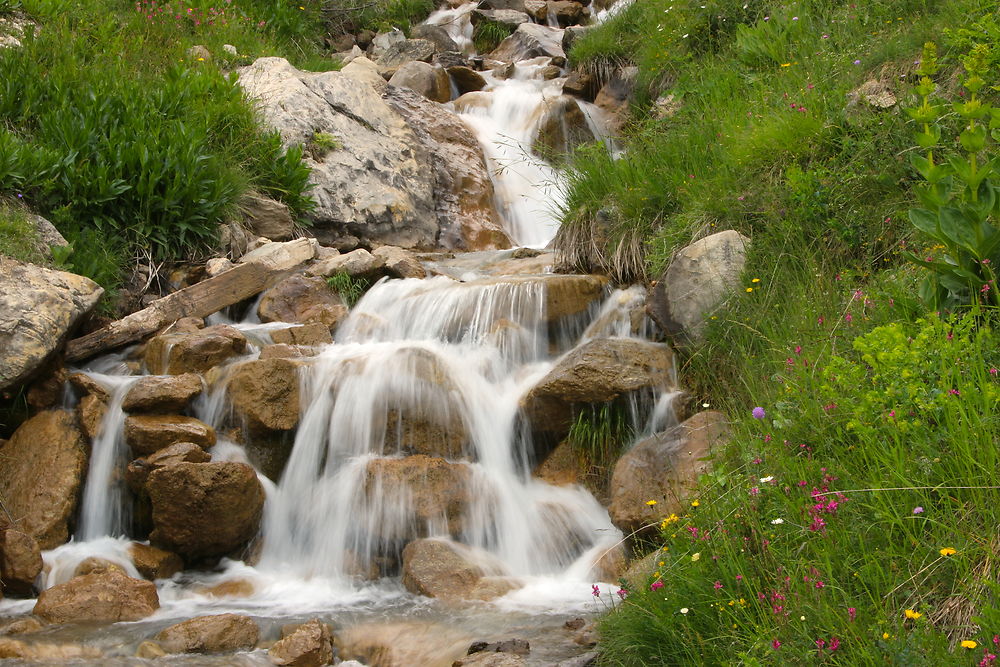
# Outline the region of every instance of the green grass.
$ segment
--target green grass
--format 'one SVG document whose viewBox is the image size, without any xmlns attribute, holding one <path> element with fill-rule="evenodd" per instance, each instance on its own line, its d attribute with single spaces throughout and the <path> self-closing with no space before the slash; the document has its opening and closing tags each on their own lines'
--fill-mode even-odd
<svg viewBox="0 0 1000 667">
<path fill-rule="evenodd" d="M 0 255 L 10 257 L 22 261 L 42 264 L 46 262 L 46 257 L 39 247 L 39 239 L 34 224 L 30 221 L 26 212 L 21 206 L 7 204 L 0 201 Z"/>
<path fill-rule="evenodd" d="M 340 296 L 348 306 L 353 308 L 371 285 L 369 280 L 362 278 L 356 278 L 345 272 L 339 272 L 327 278 L 326 281 L 331 290 L 339 294 Z"/>
<path fill-rule="evenodd" d="M 474 27 L 473 38 L 474 44 L 478 53 L 485 54 L 491 52 L 497 48 L 501 42 L 512 34 L 516 28 L 511 25 L 489 20 L 482 20 Z"/>
</svg>

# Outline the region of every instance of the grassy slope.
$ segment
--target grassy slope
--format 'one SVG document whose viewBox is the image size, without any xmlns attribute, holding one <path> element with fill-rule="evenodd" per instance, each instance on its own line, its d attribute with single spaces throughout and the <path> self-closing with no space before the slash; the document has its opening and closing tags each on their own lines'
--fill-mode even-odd
<svg viewBox="0 0 1000 667">
<path fill-rule="evenodd" d="M 734 420 L 734 437 L 701 487 L 697 505 L 663 527 L 659 565 L 601 622 L 604 665 L 701 664 L 979 664 L 992 650 L 1000 625 L 995 592 L 1000 520 L 995 475 L 1000 434 L 997 373 L 1000 338 L 989 326 L 991 315 L 949 321 L 925 314 L 915 297 L 919 273 L 901 263 L 897 250 L 926 244 L 911 232 L 904 212 L 912 204 L 911 131 L 902 112 L 848 108 L 846 94 L 868 79 L 884 80 L 909 105 L 913 66 L 925 39 L 943 42 L 946 68 L 938 83 L 945 94 L 956 91 L 953 29 L 997 12 L 997 3 L 968 0 L 940 3 L 905 0 L 859 3 L 812 0 L 797 2 L 643 2 L 574 46 L 569 58 L 597 73 L 630 61 L 641 69 L 626 158 L 613 162 L 599 149 L 579 156 L 563 229 L 586 239 L 600 210 L 610 214 L 611 235 L 603 255 L 618 258 L 624 279 L 636 265 L 657 276 L 677 246 L 714 230 L 736 228 L 754 239 L 742 287 L 711 325 L 706 342 L 684 352 L 683 379 L 707 404 L 727 411 Z M 674 116 L 657 120 L 653 100 L 669 93 L 682 104 Z M 757 405 L 767 413 L 761 421 L 750 416 Z"/>
</svg>

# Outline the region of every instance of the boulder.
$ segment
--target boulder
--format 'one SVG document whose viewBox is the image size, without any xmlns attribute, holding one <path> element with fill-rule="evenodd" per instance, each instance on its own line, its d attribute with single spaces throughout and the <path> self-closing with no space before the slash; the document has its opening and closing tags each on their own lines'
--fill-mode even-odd
<svg viewBox="0 0 1000 667">
<path fill-rule="evenodd" d="M 332 336 L 329 327 L 319 322 L 313 322 L 299 326 L 295 326 L 284 329 L 275 330 L 271 332 L 271 340 L 276 345 L 313 346 L 327 345 L 333 342 Z M 301 356 L 300 353 L 294 356 Z"/>
<path fill-rule="evenodd" d="M 26 616 L 24 617 L 5 620 L 0 626 L 0 635 L 4 636 L 9 635 L 30 634 L 38 631 L 45 627 L 41 620 L 33 616 Z"/>
<path fill-rule="evenodd" d="M 125 474 L 126 483 L 133 492 L 140 495 L 144 494 L 144 487 L 149 474 L 154 470 L 179 463 L 203 463 L 211 460 L 211 455 L 199 446 L 190 442 L 180 442 L 161 449 L 146 457 L 134 460 L 128 464 Z"/>
<path fill-rule="evenodd" d="M 345 667 L 360 667 L 360 665 L 414 667 L 451 665 L 454 661 L 464 656 L 472 638 L 453 623 L 447 625 L 436 623 L 411 621 L 394 623 L 376 622 L 361 623 L 338 631 L 336 640 L 340 651 L 338 657 L 348 662 L 337 663 Z"/>
<path fill-rule="evenodd" d="M 418 595 L 449 600 L 469 599 L 470 593 L 482 577 L 500 570 L 487 553 L 478 553 L 470 547 L 446 540 L 435 538 L 413 540 L 403 550 L 402 583 L 409 591 Z"/>
<path fill-rule="evenodd" d="M 410 30 L 411 37 L 432 42 L 436 52 L 453 52 L 460 51 L 460 48 L 443 27 L 424 23 L 415 26 Z"/>
<path fill-rule="evenodd" d="M 201 616 L 167 627 L 154 637 L 163 650 L 169 653 L 199 653 L 203 654 L 230 653 L 254 649 L 259 639 L 259 629 L 251 617 L 237 614 L 228 613 L 215 615 Z"/>
<path fill-rule="evenodd" d="M 566 57 L 561 45 L 563 34 L 561 29 L 555 28 L 533 23 L 522 23 L 510 36 L 503 40 L 489 56 L 491 59 L 509 63 L 513 63 L 522 60 L 543 56 L 553 57 L 557 56 Z"/>
<path fill-rule="evenodd" d="M 347 253 L 318 262 L 313 265 L 305 272 L 309 275 L 328 277 L 339 274 L 344 273 L 352 277 L 365 278 L 373 278 L 380 273 L 384 265 L 384 260 L 375 257 L 368 250 L 358 249 Z"/>
<path fill-rule="evenodd" d="M 59 644 L 43 642 L 27 642 L 6 638 L 0 640 L 0 659 L 16 659 L 19 664 L 21 660 L 36 664 L 67 664 L 67 661 L 81 661 L 91 662 L 103 658 L 101 651 L 97 648 L 73 644 Z M 0 34 L 0 49 L 3 45 L 3 36 Z"/>
<path fill-rule="evenodd" d="M 471 68 L 463 65 L 448 67 L 446 70 L 460 95 L 470 92 L 481 91 L 486 85 L 486 81 L 480 74 Z"/>
<path fill-rule="evenodd" d="M 513 9 L 476 9 L 471 13 L 470 18 L 474 26 L 484 21 L 502 24 L 511 28 L 515 29 L 520 25 L 524 23 L 528 23 L 532 20 L 526 12 Z"/>
<path fill-rule="evenodd" d="M 21 425 L 3 448 L 3 464 L 0 468 L 0 496 L 9 515 L 16 518 L 14 528 L 34 539 L 42 550 L 53 549 L 69 539 L 69 523 L 75 512 L 83 475 L 87 465 L 87 448 L 73 413 L 65 410 L 52 410 L 39 413 Z"/>
<path fill-rule="evenodd" d="M 434 102 L 445 103 L 451 99 L 450 81 L 447 73 L 442 67 L 419 61 L 411 61 L 400 66 L 388 81 L 390 86 L 395 86 L 409 89 Z"/>
<path fill-rule="evenodd" d="M 546 0 L 524 0 L 525 12 L 538 23 L 546 23 L 548 14 L 548 5 Z M 566 48 L 564 45 L 564 51 Z"/>
<path fill-rule="evenodd" d="M 178 443 L 193 443 L 204 449 L 210 449 L 216 443 L 216 434 L 213 428 L 195 418 L 173 415 L 161 416 L 137 415 L 126 418 L 124 428 L 126 442 L 137 456 L 147 456 Z"/>
<path fill-rule="evenodd" d="M 548 103 L 540 124 L 533 148 L 535 152 L 546 158 L 553 159 L 564 157 L 571 153 L 581 144 L 594 141 L 595 137 L 576 99 L 569 96 L 561 96 Z"/>
<path fill-rule="evenodd" d="M 236 415 L 244 421 L 251 432 L 270 431 L 286 431 L 294 429 L 298 425 L 300 414 L 300 399 L 298 369 L 299 363 L 286 359 L 268 359 L 247 362 L 239 366 L 230 377 L 228 385 L 228 395 Z"/>
<path fill-rule="evenodd" d="M 647 309 L 651 317 L 662 329 L 681 341 L 699 341 L 703 335 L 707 316 L 717 310 L 729 295 L 738 289 L 746 260 L 746 251 L 749 239 L 733 230 L 726 230 L 701 239 L 678 252 L 651 293 Z"/>
<path fill-rule="evenodd" d="M 668 345 L 627 338 L 605 338 L 587 341 L 559 359 L 554 368 L 535 385 L 521 400 L 521 409 L 534 434 L 543 434 L 557 442 L 567 434 L 573 418 L 574 407 L 583 404 L 601 404 L 610 402 L 624 395 L 643 390 L 658 392 L 671 388 L 674 373 L 673 352 Z"/>
<path fill-rule="evenodd" d="M 0 391 L 21 384 L 55 354 L 84 315 L 96 305 L 103 293 L 103 289 L 90 279 L 62 271 L 52 270 L 0 256 L 0 351 Z"/>
<path fill-rule="evenodd" d="M 432 63 L 440 65 L 448 69 L 455 67 L 466 67 L 473 68 L 471 61 L 461 51 L 445 51 L 434 54 L 436 55 L 432 59 Z"/>
<path fill-rule="evenodd" d="M 346 75 L 359 82 L 367 84 L 375 91 L 380 94 L 385 92 L 388 85 L 386 81 L 381 74 L 377 65 L 366 57 L 361 56 L 354 59 L 341 69 L 341 73 Z"/>
<path fill-rule="evenodd" d="M 424 455 L 416 455 L 398 459 L 374 459 L 368 463 L 365 482 L 366 503 L 392 504 L 388 497 L 406 499 L 412 518 L 407 526 L 380 525 L 385 539 L 402 539 L 424 537 L 421 531 L 426 531 L 427 524 L 445 521 L 451 533 L 456 535 L 461 532 L 462 519 L 469 502 L 469 484 L 471 472 L 466 464 L 450 463 L 443 459 Z"/>
<path fill-rule="evenodd" d="M 262 322 L 291 322 L 304 323 L 315 322 L 322 323 L 332 331 L 347 314 L 348 309 L 340 296 L 327 285 L 326 281 L 318 277 L 307 277 L 300 274 L 295 274 L 283 280 L 264 293 L 258 307 L 258 315 Z"/>
<path fill-rule="evenodd" d="M 386 452 L 398 452 L 456 459 L 466 454 L 468 434 L 460 415 L 453 405 L 429 401 L 421 406 L 401 405 L 388 411 L 384 446 Z"/>
<path fill-rule="evenodd" d="M 543 80 L 549 81 L 561 76 L 562 72 L 562 68 L 555 65 L 548 65 L 543 67 L 540 73 Z"/>
<path fill-rule="evenodd" d="M 164 579 L 169 578 L 183 569 L 183 561 L 178 555 L 149 545 L 134 542 L 129 545 L 128 551 L 133 564 L 141 575 L 148 580 Z"/>
<path fill-rule="evenodd" d="M 82 576 L 75 577 L 67 582 L 42 591 L 33 610 L 33 614 L 51 623 L 85 622 L 106 623 L 140 620 L 154 613 L 160 606 L 155 585 L 151 582 L 132 578 L 116 569 L 107 569 Z"/>
<path fill-rule="evenodd" d="M 392 246 L 382 246 L 374 250 L 373 255 L 383 261 L 386 270 L 390 276 L 398 278 L 423 278 L 427 275 L 424 267 L 413 254 L 403 249 Z"/>
<path fill-rule="evenodd" d="M 391 47 L 406 40 L 406 34 L 397 28 L 394 28 L 387 32 L 377 34 L 372 38 L 370 52 L 372 56 L 376 59 L 380 57 Z"/>
<path fill-rule="evenodd" d="M 579 24 L 585 16 L 584 10 L 584 6 L 574 0 L 548 0 L 547 13 L 548 17 L 554 17 L 559 26 L 563 28 Z"/>
<path fill-rule="evenodd" d="M 155 470 L 148 477 L 146 487 L 150 500 L 154 528 L 150 536 L 150 544 L 178 554 L 187 561 L 224 556 L 241 548 L 257 535 L 264 503 L 264 492 L 253 468 L 247 464 L 232 462 L 211 462 L 207 463 L 180 463 Z"/>
<path fill-rule="evenodd" d="M 272 344 L 262 348 L 259 356 L 259 360 L 277 359 L 292 359 L 305 357 L 314 355 L 315 350 L 311 347 L 307 346 L 284 344 Z M 329 330 L 324 327 L 322 328 L 329 335 Z"/>
<path fill-rule="evenodd" d="M 376 58 L 376 62 L 384 76 L 395 72 L 403 64 L 413 61 L 420 61 L 429 62 L 436 51 L 435 43 L 426 39 L 406 39 L 394 43 Z"/>
<path fill-rule="evenodd" d="M 37 543 L 31 536 L 13 529 L 8 529 L 0 533 L 0 581 L 2 585 L 3 594 L 8 596 L 25 597 L 31 596 L 34 590 L 34 583 L 42 568 L 41 552 Z"/>
<path fill-rule="evenodd" d="M 706 460 L 717 446 L 721 446 L 729 436 L 729 427 L 725 415 L 714 410 L 697 414 L 674 428 L 646 439 L 630 448 L 616 463 L 611 482 L 611 503 L 609 511 L 612 522 L 627 535 L 636 531 L 647 534 L 656 534 L 658 519 L 673 513 L 681 513 L 685 508 L 685 501 L 689 493 L 696 487 L 699 476 L 709 469 L 710 463 Z M 652 506 L 647 504 L 651 499 L 657 502 Z"/>
<path fill-rule="evenodd" d="M 614 135 L 619 135 L 628 118 L 629 104 L 638 74 L 638 67 L 630 66 L 617 71 L 601 88 L 594 100 L 595 105 L 604 112 L 606 125 L 609 132 Z"/>
<path fill-rule="evenodd" d="M 103 420 L 107 410 L 107 401 L 96 395 L 88 394 L 81 399 L 77 405 L 76 412 L 80 427 L 87 440 L 92 442 L 99 437 Z"/>
<path fill-rule="evenodd" d="M 239 258 L 239 264 L 258 264 L 273 272 L 287 271 L 298 267 L 315 257 L 320 246 L 315 238 L 302 238 L 291 241 L 275 242 L 265 238 L 261 238 L 262 243 L 252 247 L 248 246 L 248 252 Z"/>
<path fill-rule="evenodd" d="M 171 414 L 183 411 L 191 401 L 203 391 L 202 379 L 198 374 L 186 373 L 175 376 L 152 376 L 144 377 L 136 381 L 125 395 L 122 404 L 122 410 L 131 413 Z"/>
<path fill-rule="evenodd" d="M 240 207 L 242 211 L 247 225 L 252 232 L 258 236 L 265 237 L 274 241 L 287 241 L 292 239 L 296 231 L 295 222 L 287 205 L 256 193 L 252 192 L 245 195 L 240 202 Z"/>
<path fill-rule="evenodd" d="M 566 79 L 563 84 L 562 92 L 567 95 L 578 97 L 586 101 L 593 102 L 600 88 L 599 80 L 590 73 L 574 71 Z"/>
<path fill-rule="evenodd" d="M 333 663 L 333 649 L 332 636 L 329 626 L 318 619 L 314 619 L 299 626 L 273 645 L 268 651 L 268 656 L 273 664 L 294 667 L 321 667 Z"/>
<path fill-rule="evenodd" d="M 123 566 L 116 562 L 94 556 L 86 558 L 78 563 L 73 572 L 73 578 L 77 577 L 110 571 L 115 571 L 123 574 L 127 574 Z"/>
<path fill-rule="evenodd" d="M 144 356 L 145 365 L 151 372 L 177 375 L 191 372 L 202 373 L 244 353 L 247 347 L 247 339 L 236 329 L 227 325 L 216 325 L 190 333 L 169 333 L 156 336 L 147 343 Z"/>
</svg>

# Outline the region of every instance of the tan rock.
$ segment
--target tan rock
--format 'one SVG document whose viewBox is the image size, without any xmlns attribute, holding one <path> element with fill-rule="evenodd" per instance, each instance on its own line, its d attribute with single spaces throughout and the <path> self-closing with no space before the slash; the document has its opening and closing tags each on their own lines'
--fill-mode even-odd
<svg viewBox="0 0 1000 667">
<path fill-rule="evenodd" d="M 228 385 L 228 395 L 235 413 L 246 422 L 251 431 L 286 431 L 296 428 L 300 415 L 300 401 L 298 363 L 285 359 L 270 359 L 247 362 L 241 365 L 233 372 Z"/>
<path fill-rule="evenodd" d="M 258 314 L 262 322 L 271 322 L 275 321 L 299 323 L 320 322 L 332 330 L 348 314 L 348 309 L 338 294 L 331 289 L 323 279 L 296 274 L 287 278 L 265 292 L 258 308 Z"/>
<path fill-rule="evenodd" d="M 343 273 L 347 274 L 352 277 L 367 278 L 373 278 L 380 274 L 385 262 L 377 258 L 365 249 L 357 249 L 347 253 L 316 262 L 306 271 L 307 275 L 328 277 Z"/>
<path fill-rule="evenodd" d="M 137 456 L 147 456 L 175 444 L 184 442 L 196 444 L 203 449 L 210 449 L 216 443 L 216 435 L 214 429 L 203 422 L 194 418 L 175 415 L 158 416 L 144 415 L 126 417 L 124 429 L 126 442 Z"/>
<path fill-rule="evenodd" d="M 129 555 L 135 567 L 144 578 L 151 580 L 168 578 L 183 569 L 183 561 L 178 555 L 149 545 L 133 542 L 129 547 Z"/>
<path fill-rule="evenodd" d="M 594 141 L 595 137 L 576 98 L 568 96 L 560 96 L 548 104 L 544 115 L 541 119 L 533 150 L 542 156 L 551 159 L 564 158 L 575 150 L 579 145 Z M 577 4 L 570 0 L 565 1 Z"/>
<path fill-rule="evenodd" d="M 156 376 L 144 377 L 136 381 L 123 399 L 122 408 L 125 412 L 134 413 L 172 414 L 182 412 L 191 401 L 203 391 L 201 376 L 193 373 L 186 373 L 182 375 L 162 377 Z"/>
<path fill-rule="evenodd" d="M 383 260 L 386 271 L 393 277 L 400 278 L 424 278 L 427 274 L 423 266 L 412 253 L 394 246 L 381 246 L 373 251 L 374 256 Z"/>
<path fill-rule="evenodd" d="M 407 88 L 434 102 L 445 103 L 451 99 L 450 81 L 447 72 L 440 66 L 418 61 L 412 61 L 403 64 L 395 72 L 388 81 L 389 85 Z"/>
<path fill-rule="evenodd" d="M 244 353 L 247 346 L 247 340 L 239 331 L 229 325 L 216 325 L 191 333 L 165 334 L 154 337 L 147 344 L 145 352 L 145 363 L 151 372 L 175 375 L 191 372 L 202 373 L 231 359 Z"/>
<path fill-rule="evenodd" d="M 447 71 L 455 85 L 460 95 L 469 92 L 473 92 L 481 90 L 486 86 L 486 82 L 482 75 L 471 68 L 463 65 L 449 66 Z"/>
<path fill-rule="evenodd" d="M 97 439 L 100 435 L 102 423 L 108 407 L 107 400 L 98 395 L 92 394 L 88 394 L 82 398 L 77 405 L 76 413 L 81 429 L 88 440 L 92 441 Z"/>
<path fill-rule="evenodd" d="M 72 644 L 38 643 L 29 643 L 18 640 L 5 638 L 0 640 L 0 659 L 17 659 L 46 664 L 61 664 L 67 661 L 80 659 L 89 660 L 98 659 L 102 657 L 101 651 L 95 648 Z"/>
<path fill-rule="evenodd" d="M 33 616 L 25 616 L 27 617 L 18 618 L 4 622 L 0 627 L 0 635 L 13 635 L 30 634 L 38 631 L 45 627 L 41 620 Z"/>
<path fill-rule="evenodd" d="M 361 624 L 338 631 L 336 641 L 340 651 L 338 657 L 343 660 L 357 660 L 372 667 L 407 666 L 445 666 L 465 656 L 467 648 L 473 638 L 453 625 L 418 622 L 380 623 L 375 622 Z"/>
<path fill-rule="evenodd" d="M 110 396 L 109 392 L 98 382 L 85 373 L 79 372 L 70 373 L 67 379 L 72 386 L 82 395 L 94 395 L 99 397 L 104 400 L 108 400 Z"/>
<path fill-rule="evenodd" d="M 478 652 L 451 663 L 453 667 L 524 667 L 527 663 L 525 658 L 519 655 L 503 652 Z"/>
<path fill-rule="evenodd" d="M 475 599 L 490 590 L 485 586 L 475 589 L 485 576 L 502 572 L 502 567 L 489 553 L 477 551 L 467 546 L 439 538 L 417 539 L 407 544 L 402 553 L 403 565 L 402 581 L 407 590 L 415 594 L 450 600 Z M 502 591 L 501 595 L 511 589 L 501 586 L 493 592 Z M 473 595 L 474 589 L 478 595 Z"/>
<path fill-rule="evenodd" d="M 0 533 L 0 580 L 2 584 L 4 595 L 23 597 L 30 596 L 33 592 L 35 580 L 42 568 L 41 552 L 36 541 L 28 535 L 13 529 L 9 529 Z"/>
<path fill-rule="evenodd" d="M 256 591 L 252 582 L 244 579 L 235 579 L 222 582 L 213 586 L 200 588 L 196 592 L 216 598 L 242 598 L 251 597 Z"/>
<path fill-rule="evenodd" d="M 157 451 L 146 457 L 137 459 L 129 463 L 126 469 L 125 477 L 130 489 L 137 494 L 141 495 L 145 493 L 144 487 L 149 474 L 154 470 L 179 463 L 203 463 L 211 460 L 211 455 L 199 446 L 189 442 L 181 442 L 169 446 Z"/>
<path fill-rule="evenodd" d="M 168 654 L 160 645 L 155 642 L 146 640 L 140 643 L 137 647 L 135 657 L 146 660 L 155 660 L 159 658 L 166 657 Z"/>
<path fill-rule="evenodd" d="M 85 559 L 78 564 L 74 570 L 73 577 L 77 577 L 106 572 L 111 570 L 126 574 L 125 570 L 120 564 L 98 557 L 92 556 Z"/>
<path fill-rule="evenodd" d="M 312 348 L 298 345 L 278 344 L 266 346 L 262 348 L 259 356 L 259 360 L 279 359 L 293 359 L 311 356 L 315 353 Z M 323 327 L 328 333 L 327 329 Z"/>
<path fill-rule="evenodd" d="M 444 459 L 418 455 L 397 459 L 374 459 L 368 463 L 365 490 L 370 499 L 387 491 L 407 495 L 413 520 L 403 535 L 384 535 L 393 538 L 424 537 L 416 531 L 422 531 L 429 521 L 447 520 L 451 534 L 459 534 L 461 530 L 461 519 L 469 500 L 468 482 L 472 474 L 466 464 L 447 463 Z M 392 529 L 387 526 L 383 529 L 387 531 Z"/>
<path fill-rule="evenodd" d="M 45 620 L 54 623 L 81 622 L 104 622 L 135 621 L 149 616 L 160 607 L 155 585 L 150 582 L 129 577 L 118 570 L 109 569 L 104 571 L 73 578 L 68 582 L 51 587 L 40 594 L 33 613 Z"/>
<path fill-rule="evenodd" d="M 221 614 L 197 617 L 168 627 L 156 635 L 155 639 L 167 653 L 230 653 L 254 648 L 259 639 L 259 630 L 256 624 L 250 617 L 236 614 Z"/>
<path fill-rule="evenodd" d="M 270 332 L 272 343 L 279 344 L 302 346 L 317 346 L 329 344 L 333 342 L 329 327 L 319 322 L 315 322 Z"/>
<path fill-rule="evenodd" d="M 274 241 L 287 241 L 292 239 L 295 232 L 295 222 L 287 205 L 256 193 L 247 193 L 240 202 L 247 226 L 258 236 L 265 237 Z"/>
<path fill-rule="evenodd" d="M 35 539 L 42 550 L 51 549 L 65 542 L 69 536 L 68 522 L 74 514 L 87 459 L 87 449 L 73 413 L 63 410 L 53 410 L 40 413 L 22 424 L 3 448 L 3 464 L 0 468 L 0 494 L 10 515 L 17 518 L 15 528 Z"/>
<path fill-rule="evenodd" d="M 299 626 L 292 632 L 273 645 L 267 652 L 271 662 L 277 665 L 286 665 L 292 667 L 321 667 L 333 663 L 333 647 L 330 627 L 316 618 L 306 623 Z"/>
</svg>

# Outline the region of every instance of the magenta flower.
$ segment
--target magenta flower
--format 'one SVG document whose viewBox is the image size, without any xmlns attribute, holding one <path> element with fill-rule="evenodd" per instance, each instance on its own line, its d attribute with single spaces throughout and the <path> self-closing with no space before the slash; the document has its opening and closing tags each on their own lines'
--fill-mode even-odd
<svg viewBox="0 0 1000 667">
<path fill-rule="evenodd" d="M 616 592 L 620 599 L 624 600 L 626 598 L 629 593 L 627 589 L 621 588 Z"/>
<path fill-rule="evenodd" d="M 723 585 L 720 580 L 719 582 L 718 580 L 714 582 L 713 586 L 715 590 L 723 589 Z"/>
<path fill-rule="evenodd" d="M 856 608 L 852 607 L 849 607 L 847 611 L 849 616 L 850 621 L 854 621 L 856 617 Z"/>
<path fill-rule="evenodd" d="M 780 648 L 782 644 L 779 640 L 775 639 L 774 639 L 771 644 L 773 649 L 776 650 Z"/>
<path fill-rule="evenodd" d="M 834 651 L 838 650 L 840 646 L 840 642 L 838 638 L 834 637 L 830 641 L 828 646 L 829 650 Z"/>
<path fill-rule="evenodd" d="M 923 513 L 924 512 L 924 508 L 922 506 L 918 506 L 913 508 L 912 512 L 914 515 Z"/>
<path fill-rule="evenodd" d="M 661 580 L 657 580 L 652 583 L 650 587 L 650 591 L 654 591 L 658 590 L 664 586 L 664 584 Z"/>
<path fill-rule="evenodd" d="M 762 419 L 767 415 L 763 407 L 754 407 L 752 410 L 752 417 L 759 420 Z"/>
</svg>

